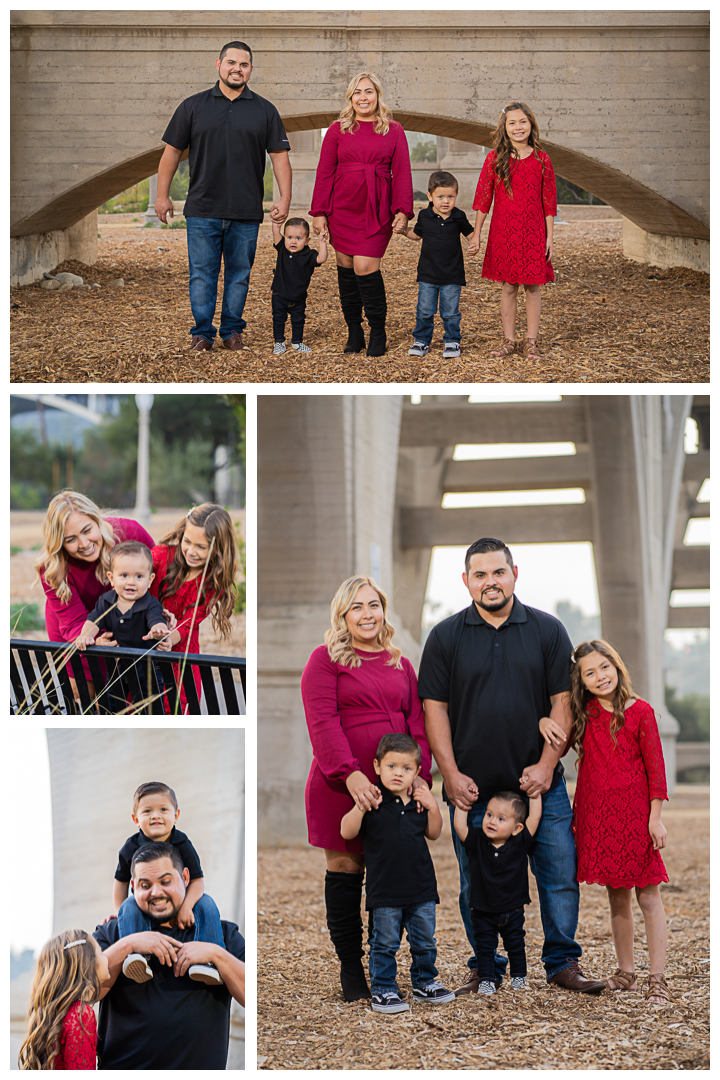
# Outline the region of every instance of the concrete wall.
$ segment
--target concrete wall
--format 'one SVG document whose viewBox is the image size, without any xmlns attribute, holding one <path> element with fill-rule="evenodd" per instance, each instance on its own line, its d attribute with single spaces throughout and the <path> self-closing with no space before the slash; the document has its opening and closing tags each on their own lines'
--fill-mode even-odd
<svg viewBox="0 0 720 1080">
<path fill-rule="evenodd" d="M 623 254 L 631 260 L 663 268 L 679 266 L 710 273 L 710 242 L 702 239 L 664 235 L 645 231 L 628 219 L 623 217 Z"/>
<path fill-rule="evenodd" d="M 63 262 L 72 259 L 92 266 L 97 260 L 97 239 L 98 217 L 97 210 L 93 210 L 82 220 L 68 228 L 47 233 L 25 235 L 11 238 L 11 285 L 25 285 L 42 278 L 44 272 L 50 272 Z"/>
</svg>

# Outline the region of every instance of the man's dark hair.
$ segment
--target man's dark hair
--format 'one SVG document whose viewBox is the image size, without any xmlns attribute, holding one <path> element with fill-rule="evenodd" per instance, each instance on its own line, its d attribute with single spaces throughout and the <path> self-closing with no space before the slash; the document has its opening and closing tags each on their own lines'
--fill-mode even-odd
<svg viewBox="0 0 720 1080">
<path fill-rule="evenodd" d="M 458 179 L 451 172 L 440 170 L 436 170 L 430 174 L 428 182 L 427 190 L 431 195 L 437 188 L 444 187 L 454 187 L 457 193 L 459 189 Z"/>
<path fill-rule="evenodd" d="M 519 794 L 508 791 L 504 791 L 495 794 L 491 797 L 511 807 L 516 823 L 524 824 L 528 815 L 528 809 L 524 800 Z"/>
<path fill-rule="evenodd" d="M 229 49 L 236 49 L 247 52 L 250 57 L 250 62 L 252 66 L 253 60 L 252 51 L 248 45 L 239 41 L 233 41 L 224 45 L 220 51 L 219 58 L 222 61 L 226 53 Z"/>
<path fill-rule="evenodd" d="M 177 812 L 178 804 L 176 796 L 172 788 L 162 782 L 147 782 L 140 785 L 136 790 L 133 797 L 133 813 L 137 814 L 140 799 L 146 796 L 155 794 L 166 795 L 173 804 Z"/>
<path fill-rule="evenodd" d="M 129 555 L 143 555 L 147 561 L 151 572 L 153 568 L 153 561 L 151 551 L 144 543 L 137 541 L 125 541 L 112 548 L 109 553 L 109 559 L 111 571 L 118 556 Z"/>
<path fill-rule="evenodd" d="M 385 756 L 390 753 L 410 753 L 414 754 L 417 766 L 420 767 L 422 760 L 422 755 L 421 748 L 413 737 L 407 734 L 394 732 L 386 735 L 382 737 L 378 746 L 376 754 L 376 760 L 380 763 Z"/>
<path fill-rule="evenodd" d="M 131 876 L 134 881 L 135 866 L 139 863 L 148 863 L 157 861 L 163 858 L 171 859 L 173 866 L 181 875 L 184 868 L 183 859 L 175 846 L 164 842 L 150 842 L 139 848 L 135 853 L 131 862 Z"/>
<path fill-rule="evenodd" d="M 514 566 L 512 555 L 506 544 L 501 540 L 486 537 L 476 541 L 468 548 L 465 558 L 465 570 L 468 575 L 470 571 L 470 561 L 473 555 L 478 554 L 484 554 L 499 551 L 503 551 L 508 564 L 512 570 Z"/>
<path fill-rule="evenodd" d="M 305 219 L 298 217 L 288 219 L 284 224 L 283 231 L 284 234 L 288 226 L 302 226 L 308 239 L 310 235 L 310 230 L 308 222 Z"/>
</svg>

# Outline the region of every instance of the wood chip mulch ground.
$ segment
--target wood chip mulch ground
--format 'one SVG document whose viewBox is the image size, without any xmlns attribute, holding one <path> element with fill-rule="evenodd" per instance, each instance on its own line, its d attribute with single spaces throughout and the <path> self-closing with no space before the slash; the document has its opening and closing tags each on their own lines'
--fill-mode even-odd
<svg viewBox="0 0 720 1080">
<path fill-rule="evenodd" d="M 482 382 L 685 382 L 709 382 L 709 275 L 681 268 L 662 270 L 624 259 L 619 220 L 557 224 L 554 260 L 556 283 L 544 289 L 541 334 L 542 360 L 488 357 L 500 336 L 499 302 L 501 285 L 481 278 L 482 256 L 466 260 L 467 284 L 461 301 L 463 338 L 461 360 L 443 360 L 439 318 L 431 351 L 423 360 L 407 357 L 415 316 L 417 244 L 399 236 L 393 239 L 383 264 L 389 300 L 389 353 L 380 359 L 342 355 L 346 332 L 340 316 L 333 256 L 315 273 L 311 287 L 305 339 L 313 354 L 273 357 L 270 288 L 275 260 L 270 225 L 263 224 L 246 310 L 248 347 L 240 353 L 221 349 L 217 338 L 213 351 L 197 354 L 189 350 L 191 318 L 188 296 L 188 265 L 184 231 L 101 225 L 98 262 L 92 268 L 71 260 L 56 269 L 77 273 L 101 289 L 44 290 L 37 284 L 11 289 L 11 379 L 16 382 L 346 382 L 351 383 Z M 520 302 L 517 337 L 524 338 L 524 302 Z M 123 288 L 109 285 L 123 277 Z"/>
<path fill-rule="evenodd" d="M 506 985 L 491 999 L 469 995 L 442 1006 L 412 1003 L 410 1012 L 387 1016 L 372 1012 L 367 1002 L 345 1004 L 340 993 L 337 962 L 325 926 L 323 891 L 324 859 L 321 850 L 260 850 L 258 872 L 258 1066 L 263 1069 L 528 1070 L 709 1070 L 709 788 L 679 787 L 662 814 L 668 830 L 668 847 L 663 854 L 671 883 L 661 887 L 669 928 L 667 978 L 674 999 L 671 1008 L 648 1007 L 641 992 L 604 992 L 597 997 L 569 993 L 546 983 L 540 961 L 542 937 L 534 879 L 530 874 L 532 903 L 525 911 L 530 991 L 512 993 Z M 438 966 L 441 979 L 453 989 L 463 982 L 468 949 L 456 903 L 458 874 L 445 814 L 444 834 L 432 848 L 442 903 L 437 909 Z M 578 938 L 584 950 L 583 964 L 587 974 L 603 979 L 615 969 L 605 888 L 582 885 Z M 648 971 L 642 918 L 636 904 L 636 968 L 642 978 Z M 398 956 L 399 987 L 412 1002 L 409 974 L 410 955 L 405 941 Z"/>
</svg>

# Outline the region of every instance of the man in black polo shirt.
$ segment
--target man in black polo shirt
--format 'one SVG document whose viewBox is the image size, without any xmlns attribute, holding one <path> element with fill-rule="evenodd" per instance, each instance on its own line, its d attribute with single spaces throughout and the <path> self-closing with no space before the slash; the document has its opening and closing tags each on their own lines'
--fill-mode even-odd
<svg viewBox="0 0 720 1080">
<path fill-rule="evenodd" d="M 194 940 L 194 927 L 178 929 L 176 918 L 185 896 L 189 875 L 176 848 L 166 843 L 150 843 L 136 851 L 131 868 L 136 903 L 158 929 L 121 937 L 116 918 L 96 928 L 94 936 L 107 956 L 111 979 L 102 988 L 98 1032 L 98 1069 L 115 1070 L 225 1070 L 229 1041 L 231 998 L 245 1005 L 244 941 L 235 924 L 221 920 L 225 947 Z M 122 974 L 123 961 L 133 951 L 148 957 L 154 978 L 139 984 Z M 191 965 L 213 963 L 222 977 L 222 985 L 214 986 L 192 980 L 187 973 Z"/>
<path fill-rule="evenodd" d="M 158 168 L 158 194 L 154 210 L 163 223 L 173 212 L 168 190 L 184 150 L 189 147 L 190 184 L 185 205 L 190 281 L 190 299 L 194 320 L 191 348 L 199 351 L 211 349 L 217 331 L 213 324 L 221 259 L 225 265 L 220 334 L 225 349 L 241 350 L 246 324 L 243 314 L 263 210 L 265 155 L 269 153 L 281 196 L 271 209 L 270 219 L 281 224 L 288 215 L 291 196 L 291 168 L 288 155 L 289 143 L 277 109 L 270 102 L 251 91 L 247 85 L 252 71 L 252 50 L 243 42 L 235 41 L 224 45 L 215 64 L 220 78 L 213 88 L 185 99 L 176 110 L 163 136 L 166 146 Z"/>
<path fill-rule="evenodd" d="M 545 938 L 542 957 L 548 980 L 569 990 L 598 994 L 605 984 L 585 978 L 578 963 L 582 950 L 575 940 L 579 903 L 575 847 L 571 829 L 571 810 L 558 751 L 543 743 L 538 720 L 549 715 L 570 732 L 570 667 L 572 646 L 564 626 L 555 617 L 524 605 L 513 595 L 518 571 L 504 542 L 486 537 L 475 542 L 467 551 L 463 580 L 473 600 L 470 607 L 434 626 L 426 642 L 419 673 L 419 694 L 424 700 L 427 737 L 444 781 L 444 796 L 449 803 L 452 823 L 455 807 L 468 811 L 469 822 L 480 829 L 488 800 L 496 791 L 511 790 L 527 795 L 543 794 L 543 814 L 530 864 L 536 879 Z M 461 877 L 460 908 L 467 935 L 474 952 L 474 940 L 470 912 L 467 855 L 453 827 L 453 839 Z M 468 962 L 469 979 L 459 993 L 476 992 L 479 985 L 474 954 Z M 496 981 L 502 980 L 504 961 L 496 958 Z"/>
</svg>

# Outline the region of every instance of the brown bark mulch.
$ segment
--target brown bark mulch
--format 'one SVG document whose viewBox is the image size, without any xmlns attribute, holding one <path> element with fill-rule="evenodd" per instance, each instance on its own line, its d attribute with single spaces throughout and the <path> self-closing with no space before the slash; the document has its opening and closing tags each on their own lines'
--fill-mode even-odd
<svg viewBox="0 0 720 1080">
<path fill-rule="evenodd" d="M 324 856 L 319 850 L 260 850 L 258 871 L 258 1066 L 265 1069 L 450 1069 L 705 1070 L 709 1068 L 709 789 L 680 787 L 662 813 L 668 830 L 668 847 L 663 853 L 671 883 L 661 887 L 668 923 L 667 979 L 674 999 L 671 1008 L 646 1006 L 643 993 L 603 993 L 597 997 L 573 994 L 546 984 L 540 960 L 542 937 L 534 878 L 530 874 L 532 903 L 526 910 L 529 991 L 513 993 L 506 985 L 490 999 L 470 995 L 441 1006 L 412 1003 L 409 974 L 410 954 L 405 941 L 398 955 L 399 987 L 411 1004 L 411 1012 L 387 1016 L 372 1012 L 367 1002 L 345 1004 L 341 996 L 337 963 L 325 924 L 323 892 Z M 468 949 L 456 903 L 458 874 L 445 813 L 444 833 L 432 848 L 442 903 L 437 908 L 438 967 L 441 979 L 453 989 L 463 982 Z M 586 973 L 603 979 L 615 970 L 606 889 L 582 884 L 578 939 L 584 950 L 583 963 Z M 649 972 L 642 919 L 636 904 L 636 967 L 641 978 Z"/>
<path fill-rule="evenodd" d="M 544 288 L 540 343 L 544 359 L 490 358 L 489 353 L 501 336 L 499 310 L 500 284 L 481 279 L 482 255 L 466 261 L 468 283 L 461 300 L 463 339 L 461 360 L 443 360 L 439 316 L 431 352 L 422 360 L 409 357 L 417 294 L 416 273 L 418 246 L 404 237 L 393 238 L 383 264 L 389 300 L 389 353 L 380 359 L 342 355 L 346 332 L 339 309 L 333 254 L 314 276 L 310 292 L 305 339 L 313 354 L 301 357 L 289 351 L 282 357 L 273 358 L 270 289 L 275 258 L 269 224 L 262 227 L 246 310 L 248 347 L 240 353 L 223 350 L 217 338 L 213 351 L 197 354 L 189 350 L 190 313 L 185 233 L 180 230 L 150 230 L 102 226 L 98 262 L 93 268 L 70 260 L 57 269 L 74 271 L 102 289 L 50 291 L 35 285 L 11 288 L 11 379 L 16 382 L 346 382 L 350 383 L 495 382 L 709 382 L 709 275 L 681 268 L 662 270 L 629 261 L 622 256 L 621 222 L 609 220 L 563 224 L 557 226 L 554 260 L 557 283 Z M 518 338 L 524 337 L 524 303 L 519 304 Z M 121 276 L 125 287 L 109 286 Z"/>
</svg>

